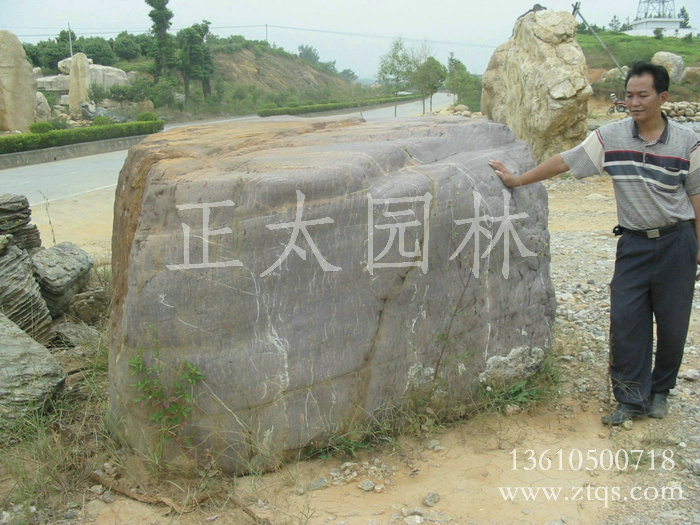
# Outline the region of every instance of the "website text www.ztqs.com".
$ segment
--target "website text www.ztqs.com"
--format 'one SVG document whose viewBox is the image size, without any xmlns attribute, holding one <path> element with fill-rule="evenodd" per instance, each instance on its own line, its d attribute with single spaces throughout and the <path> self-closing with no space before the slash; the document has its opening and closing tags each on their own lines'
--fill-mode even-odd
<svg viewBox="0 0 700 525">
<path fill-rule="evenodd" d="M 645 487 L 635 486 L 628 490 L 615 486 L 611 487 L 603 486 L 587 486 L 585 487 L 571 487 L 567 490 L 563 487 L 498 487 L 504 500 L 513 501 L 517 500 L 532 501 L 594 501 L 603 502 L 606 509 L 611 501 L 644 501 L 667 500 L 683 500 L 682 486 L 664 486 L 659 488 L 651 486 Z"/>
</svg>

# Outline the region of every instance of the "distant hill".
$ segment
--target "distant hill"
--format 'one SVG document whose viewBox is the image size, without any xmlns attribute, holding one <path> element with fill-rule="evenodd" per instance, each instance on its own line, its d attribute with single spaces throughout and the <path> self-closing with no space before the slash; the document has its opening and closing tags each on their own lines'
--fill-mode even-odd
<svg viewBox="0 0 700 525">
<path fill-rule="evenodd" d="M 336 76 L 315 68 L 293 55 L 286 53 L 272 53 L 267 50 L 256 52 L 252 49 L 243 49 L 233 52 L 217 51 L 212 55 L 216 66 L 216 77 L 228 82 L 249 86 L 255 86 L 263 90 L 279 92 L 290 89 L 301 93 L 329 89 L 347 88 L 348 84 Z"/>
</svg>

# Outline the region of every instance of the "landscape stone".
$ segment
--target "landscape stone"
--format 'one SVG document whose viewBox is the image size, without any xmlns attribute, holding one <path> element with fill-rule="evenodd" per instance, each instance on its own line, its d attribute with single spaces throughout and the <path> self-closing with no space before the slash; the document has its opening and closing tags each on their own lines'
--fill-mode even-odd
<svg viewBox="0 0 700 525">
<path fill-rule="evenodd" d="M 60 342 L 67 346 L 74 347 L 78 346 L 97 347 L 100 341 L 101 337 L 100 333 L 94 328 L 87 325 L 66 321 L 54 324 L 53 328 L 57 338 Z"/>
<path fill-rule="evenodd" d="M 120 69 L 108 66 L 93 64 L 89 65 L 90 83 L 95 83 L 107 89 L 115 85 L 119 85 L 123 86 L 128 84 L 129 82 L 126 72 Z"/>
<path fill-rule="evenodd" d="M 84 53 L 77 53 L 72 58 L 70 67 L 69 84 L 69 105 L 70 115 L 74 118 L 81 118 L 81 104 L 89 102 L 88 90 L 90 83 L 90 75 L 88 59 Z"/>
<path fill-rule="evenodd" d="M 93 261 L 89 254 L 75 244 L 66 241 L 36 253 L 32 258 L 35 276 L 50 312 L 54 319 L 68 310 L 71 298 L 78 293 L 84 292 L 88 284 Z"/>
<path fill-rule="evenodd" d="M 684 68 L 684 61 L 682 56 L 672 53 L 664 51 L 659 51 L 654 54 L 651 61 L 654 64 L 663 66 L 668 71 L 671 83 L 680 83 L 683 76 Z"/>
<path fill-rule="evenodd" d="M 0 310 L 21 329 L 41 344 L 48 344 L 53 340 L 52 323 L 51 315 L 43 298 L 38 283 L 34 280 L 32 262 L 29 254 L 12 243 L 3 243 L 4 249 L 0 251 Z"/>
<path fill-rule="evenodd" d="M 64 385 L 65 375 L 55 359 L 47 349 L 24 332 L 4 314 L 0 313 L 0 381 L 0 439 L 5 440 L 10 437 L 12 428 L 23 419 L 25 413 L 43 406 Z"/>
<path fill-rule="evenodd" d="M 683 72 L 683 74 L 680 80 L 680 84 L 691 84 L 700 85 L 700 67 L 686 67 Z"/>
<path fill-rule="evenodd" d="M 310 444 L 322 448 L 334 434 L 342 434 L 406 402 L 407 395 L 430 392 L 438 375 L 441 406 L 460 412 L 478 388 L 478 375 L 491 357 L 522 347 L 550 348 L 555 301 L 549 274 L 546 192 L 541 184 L 506 190 L 486 161 L 501 158 L 511 169 L 526 170 L 535 165 L 532 150 L 501 123 L 452 117 L 406 118 L 369 122 L 353 117 L 306 119 L 287 117 L 178 128 L 149 137 L 130 150 L 117 185 L 112 246 L 114 291 L 111 314 L 110 399 L 112 419 L 118 422 L 120 434 L 137 449 L 147 450 L 158 442 L 158 429 L 149 424 L 150 408 L 134 401 L 138 395 L 129 363 L 140 349 L 148 366 L 157 351 L 166 385 L 182 374 L 187 362 L 197 367 L 206 380 L 194 387 L 195 401 L 183 431 L 226 472 L 245 472 L 254 457 L 282 461 Z M 164 442 L 163 459 L 173 461 L 184 453 L 174 442 Z"/>
<path fill-rule="evenodd" d="M 482 111 L 492 120 L 504 123 L 513 130 L 518 138 L 531 143 L 536 157 L 540 161 L 577 145 L 587 136 L 587 102 L 593 92 L 588 80 L 585 56 L 576 41 L 576 21 L 570 13 L 544 10 L 524 14 L 516 23 L 513 36 L 495 51 L 482 79 L 483 85 L 481 104 Z"/>
<path fill-rule="evenodd" d="M 36 97 L 36 121 L 46 121 L 50 120 L 51 116 L 51 109 L 46 98 L 44 94 L 38 91 L 37 90 Z"/>
<path fill-rule="evenodd" d="M 70 88 L 70 75 L 52 75 L 40 78 L 36 80 L 37 84 L 37 88 L 49 92 L 67 92 Z"/>
<path fill-rule="evenodd" d="M 73 318 L 88 324 L 97 324 L 108 315 L 111 297 L 108 291 L 103 288 L 93 288 L 81 293 L 75 294 L 70 301 L 70 313 Z"/>
<path fill-rule="evenodd" d="M 28 131 L 30 125 L 35 121 L 36 109 L 36 97 L 37 84 L 34 77 L 33 68 L 26 58 L 26 53 L 22 44 L 14 34 L 6 30 L 0 30 L 0 131 Z"/>
</svg>

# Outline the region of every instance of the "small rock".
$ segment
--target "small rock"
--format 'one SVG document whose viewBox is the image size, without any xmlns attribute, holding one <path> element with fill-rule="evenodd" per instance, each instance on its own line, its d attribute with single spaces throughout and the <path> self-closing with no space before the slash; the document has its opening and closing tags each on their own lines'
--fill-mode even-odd
<svg viewBox="0 0 700 525">
<path fill-rule="evenodd" d="M 327 479 L 328 478 L 323 477 L 319 478 L 318 478 L 310 483 L 308 487 L 308 491 L 312 491 L 325 489 L 329 487 L 329 483 Z"/>
<path fill-rule="evenodd" d="M 106 503 L 98 499 L 89 502 L 83 507 L 84 513 L 93 518 L 97 517 L 107 506 Z"/>
<path fill-rule="evenodd" d="M 434 492 L 429 492 L 424 498 L 422 503 L 428 507 L 434 507 L 440 500 L 440 496 L 438 493 Z"/>
<path fill-rule="evenodd" d="M 700 475 L 700 459 L 697 459 L 694 464 L 693 466 L 693 470 L 696 474 Z"/>
<path fill-rule="evenodd" d="M 444 450 L 444 449 L 441 445 L 439 440 L 433 439 L 428 442 L 426 446 L 427 449 L 437 451 Z"/>
<path fill-rule="evenodd" d="M 404 523 L 407 525 L 416 525 L 424 523 L 424 519 L 420 516 L 414 515 L 412 515 L 405 518 L 404 519 Z"/>
<path fill-rule="evenodd" d="M 688 381 L 696 381 L 700 379 L 700 370 L 696 369 L 691 369 L 679 373 L 678 376 L 679 378 L 684 379 Z"/>
<path fill-rule="evenodd" d="M 633 422 L 631 420 L 627 420 L 621 425 L 624 430 L 628 430 L 626 431 L 632 430 L 633 426 Z"/>
<path fill-rule="evenodd" d="M 358 486 L 362 491 L 367 492 L 373 491 L 375 487 L 375 485 L 371 480 L 367 479 L 366 479 L 361 482 Z"/>
</svg>

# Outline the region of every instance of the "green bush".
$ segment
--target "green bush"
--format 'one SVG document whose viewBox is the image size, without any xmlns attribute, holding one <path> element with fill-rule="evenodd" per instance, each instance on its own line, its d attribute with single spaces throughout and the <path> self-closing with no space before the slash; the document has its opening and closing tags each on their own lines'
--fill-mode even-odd
<svg viewBox="0 0 700 525">
<path fill-rule="evenodd" d="M 50 122 L 42 121 L 32 123 L 29 127 L 29 131 L 32 133 L 45 133 L 49 131 L 54 129 L 53 125 Z"/>
<path fill-rule="evenodd" d="M 103 126 L 112 125 L 116 122 L 110 117 L 106 116 L 98 116 L 93 119 L 91 126 Z"/>
<path fill-rule="evenodd" d="M 348 101 L 344 102 L 337 102 L 290 107 L 272 108 L 267 104 L 257 111 L 258 116 L 264 117 L 278 115 L 297 115 L 316 112 L 331 111 L 359 106 L 357 101 Z M 384 98 L 368 100 L 363 102 L 361 106 L 369 106 L 381 104 L 391 103 L 395 102 L 396 97 L 386 97 Z M 415 99 L 420 99 L 415 95 L 402 95 L 398 97 L 398 101 L 403 101 Z"/>
<path fill-rule="evenodd" d="M 81 128 L 74 128 L 62 130 L 51 130 L 41 134 L 33 133 L 27 133 L 8 135 L 0 137 L 0 154 L 19 152 L 69 145 L 79 143 L 155 133 L 163 130 L 165 122 L 161 120 L 156 121 L 145 121 Z"/>
<path fill-rule="evenodd" d="M 150 112 L 140 112 L 136 117 L 136 121 L 154 121 L 158 120 L 158 117 L 156 113 Z"/>
</svg>

